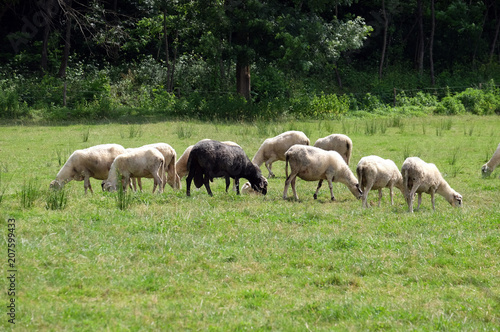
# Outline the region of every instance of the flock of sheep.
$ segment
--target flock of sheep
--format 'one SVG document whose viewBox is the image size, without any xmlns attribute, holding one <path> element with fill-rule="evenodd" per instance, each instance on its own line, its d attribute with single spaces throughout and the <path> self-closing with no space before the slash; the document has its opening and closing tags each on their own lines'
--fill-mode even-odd
<svg viewBox="0 0 500 332">
<path fill-rule="evenodd" d="M 434 197 L 436 193 L 442 196 L 453 206 L 462 206 L 462 196 L 450 187 L 434 164 L 427 163 L 417 157 L 410 157 L 405 160 L 400 171 L 393 161 L 375 156 L 362 157 L 356 168 L 357 179 L 349 167 L 353 144 L 350 138 L 341 134 L 333 134 L 317 140 L 313 147 L 305 134 L 299 131 L 287 131 L 275 137 L 266 139 L 251 161 L 239 145 L 231 141 L 222 142 L 206 139 L 188 147 L 178 160 L 174 149 L 166 143 L 149 144 L 138 148 L 127 149 L 117 144 L 104 144 L 73 152 L 50 185 L 51 188 L 61 188 L 71 180 L 84 181 L 85 192 L 92 189 L 89 178 L 102 179 L 102 189 L 109 191 L 117 190 L 121 184 L 123 191 L 132 186 L 136 190 L 136 181 L 142 191 L 141 178 L 154 178 L 153 192 L 162 192 L 167 183 L 174 189 L 181 189 L 181 179 L 186 176 L 186 193 L 189 197 L 192 180 L 197 188 L 204 185 L 208 194 L 212 196 L 210 185 L 214 178 L 226 178 L 226 192 L 230 185 L 230 178 L 234 179 L 234 190 L 240 194 L 239 178 L 248 180 L 241 189 L 242 193 L 267 194 L 268 181 L 261 173 L 260 167 L 264 162 L 269 173 L 268 177 L 274 177 L 271 164 L 276 161 L 285 161 L 286 179 L 282 198 L 286 199 L 289 186 L 291 185 L 294 196 L 298 200 L 295 184 L 297 176 L 306 181 L 319 181 L 314 197 L 316 199 L 323 180 L 327 181 L 330 189 L 331 199 L 335 200 L 332 182 L 344 183 L 355 197 L 362 200 L 362 206 L 368 207 L 367 198 L 370 190 L 379 190 L 379 207 L 383 188 L 389 188 L 391 201 L 393 205 L 393 187 L 398 188 L 404 195 L 409 211 L 413 212 L 414 196 L 418 194 L 418 209 L 421 203 L 422 192 L 430 194 L 433 209 L 435 209 Z M 482 174 L 488 177 L 500 162 L 500 143 L 491 159 L 482 168 Z"/>
</svg>

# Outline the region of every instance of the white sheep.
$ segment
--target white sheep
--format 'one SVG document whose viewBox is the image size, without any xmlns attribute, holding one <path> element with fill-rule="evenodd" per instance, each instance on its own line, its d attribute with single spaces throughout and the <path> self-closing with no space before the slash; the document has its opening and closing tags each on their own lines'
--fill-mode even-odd
<svg viewBox="0 0 500 332">
<path fill-rule="evenodd" d="M 417 157 L 409 157 L 403 163 L 401 172 L 403 177 L 403 182 L 405 193 L 405 198 L 408 204 L 409 212 L 413 212 L 413 203 L 415 194 L 418 193 L 418 203 L 417 210 L 420 206 L 422 193 L 427 193 L 431 195 L 431 199 L 433 210 L 435 210 L 435 205 L 434 194 L 436 193 L 442 196 L 453 206 L 462 207 L 462 195 L 452 189 L 448 183 L 444 179 L 435 164 L 425 162 Z"/>
<path fill-rule="evenodd" d="M 130 151 L 116 157 L 111 166 L 108 177 L 103 184 L 103 189 L 109 191 L 116 191 L 118 187 L 119 176 L 122 176 L 122 188 L 125 191 L 130 182 L 130 178 L 138 178 L 145 177 L 154 179 L 153 194 L 158 186 L 159 192 L 163 192 L 164 164 L 164 158 L 162 154 L 158 149 L 151 147 L 145 147 L 128 150 Z"/>
<path fill-rule="evenodd" d="M 285 152 L 292 146 L 297 144 L 304 145 L 310 145 L 310 141 L 304 133 L 300 131 L 288 131 L 274 137 L 266 139 L 259 148 L 252 160 L 253 163 L 260 167 L 264 162 L 269 172 L 268 179 L 275 176 L 272 170 L 272 163 L 276 161 L 285 161 Z"/>
<path fill-rule="evenodd" d="M 80 181 L 84 181 L 85 194 L 86 193 L 88 188 L 93 193 L 90 181 L 90 177 L 100 180 L 104 180 L 108 177 L 108 173 L 112 163 L 118 155 L 125 153 L 125 150 L 123 146 L 116 144 L 102 144 L 85 149 L 74 151 L 60 170 L 57 175 L 55 180 L 50 183 L 50 188 L 62 188 L 64 185 L 72 180 Z"/>
<path fill-rule="evenodd" d="M 483 177 L 487 177 L 491 175 L 491 174 L 494 170 L 500 163 L 500 143 L 490 160 L 482 166 L 482 173 Z"/>
<path fill-rule="evenodd" d="M 174 189 L 180 189 L 181 185 L 180 182 L 180 178 L 176 171 L 176 152 L 169 144 L 165 143 L 155 143 L 151 144 L 145 145 L 139 148 L 156 148 L 160 152 L 161 152 L 164 158 L 164 168 L 165 170 L 164 175 L 167 175 L 162 178 L 163 186 L 163 190 L 167 183 Z M 142 184 L 140 178 L 136 178 L 140 189 L 142 192 Z M 133 178 L 134 191 L 136 189 L 135 182 L 135 178 Z"/>
<path fill-rule="evenodd" d="M 318 192 L 324 179 L 328 180 L 331 196 L 331 201 L 335 200 L 332 182 L 339 182 L 345 184 L 354 196 L 359 199 L 363 193 L 359 188 L 358 181 L 340 154 L 335 151 L 326 151 L 320 148 L 303 145 L 294 145 L 285 153 L 286 161 L 286 173 L 287 177 L 284 189 L 283 198 L 286 199 L 289 185 L 291 184 L 295 199 L 299 199 L 295 187 L 295 182 L 297 176 L 306 181 L 319 181 L 317 189 L 313 197 L 317 199 Z M 288 163 L 290 163 L 291 172 L 288 177 Z"/>
<path fill-rule="evenodd" d="M 361 158 L 357 166 L 356 170 L 361 191 L 363 192 L 362 201 L 362 206 L 369 208 L 368 207 L 367 199 L 369 191 L 373 189 L 379 191 L 379 197 L 378 206 L 380 207 L 382 196 L 382 188 L 389 188 L 390 192 L 391 205 L 393 205 L 393 187 L 398 188 L 404 194 L 403 178 L 396 164 L 391 160 L 372 155 Z"/>
<path fill-rule="evenodd" d="M 341 134 L 332 134 L 323 138 L 319 138 L 314 144 L 315 147 L 321 148 L 325 150 L 336 151 L 341 155 L 348 165 L 349 165 L 352 152 L 353 145 L 352 141 L 348 136 Z"/>
</svg>

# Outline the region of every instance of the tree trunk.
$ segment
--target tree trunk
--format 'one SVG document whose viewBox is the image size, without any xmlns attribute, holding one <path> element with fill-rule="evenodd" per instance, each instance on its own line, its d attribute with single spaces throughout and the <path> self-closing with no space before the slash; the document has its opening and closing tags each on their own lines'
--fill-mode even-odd
<svg viewBox="0 0 500 332">
<path fill-rule="evenodd" d="M 67 0 L 65 6 L 68 8 L 63 8 L 66 19 L 66 28 L 65 35 L 64 40 L 65 38 L 65 43 L 62 60 L 61 63 L 59 70 L 58 76 L 62 78 L 66 77 L 66 70 L 68 62 L 70 51 L 71 42 L 70 44 L 71 36 L 71 26 L 72 22 L 71 15 L 69 11 L 69 8 L 70 10 L 72 4 L 72 0 Z"/>
<path fill-rule="evenodd" d="M 490 63 L 492 62 L 494 54 L 496 47 L 497 42 L 500 31 L 500 16 L 499 16 L 495 5 L 495 16 L 497 21 L 496 23 L 495 34 L 492 42 L 490 51 L 489 58 Z"/>
<path fill-rule="evenodd" d="M 237 89 L 237 93 L 244 97 L 247 101 L 250 101 L 250 93 L 251 89 L 250 80 L 250 66 L 239 61 L 238 61 L 236 65 L 236 71 Z"/>
<path fill-rule="evenodd" d="M 168 92 L 171 92 L 170 85 L 171 87 L 171 81 L 170 83 L 171 76 L 171 72 L 169 54 L 169 47 L 167 29 L 167 22 L 166 17 L 167 13 L 165 8 L 163 11 L 163 30 L 165 46 L 165 50 L 166 56 L 165 61 L 166 59 L 167 75 L 167 80 L 166 87 Z"/>
<path fill-rule="evenodd" d="M 385 2 L 386 1 L 382 0 L 382 14 L 384 21 L 384 30 L 383 41 L 381 58 L 379 66 L 379 80 L 383 79 L 382 78 L 382 75 L 385 58 L 386 51 L 387 45 L 388 22 L 387 14 L 385 6 Z"/>
<path fill-rule="evenodd" d="M 429 48 L 430 68 L 431 83 L 433 87 L 435 84 L 434 61 L 433 63 L 433 49 L 435 30 L 435 0 L 431 0 L 431 31 Z"/>
<path fill-rule="evenodd" d="M 41 67 L 42 71 L 47 72 L 48 70 L 48 41 L 50 33 L 50 24 L 48 24 L 44 27 L 43 36 L 42 48 L 41 57 Z"/>
<path fill-rule="evenodd" d="M 423 0 L 418 0 L 418 15 L 419 37 L 419 44 L 418 51 L 417 60 L 419 75 L 422 76 L 423 74 L 424 49 L 425 47 L 423 23 Z"/>
</svg>

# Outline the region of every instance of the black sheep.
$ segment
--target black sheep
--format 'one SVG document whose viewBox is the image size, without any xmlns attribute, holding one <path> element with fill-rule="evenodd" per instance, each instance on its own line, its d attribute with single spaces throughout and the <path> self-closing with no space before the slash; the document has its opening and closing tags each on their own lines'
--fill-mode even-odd
<svg viewBox="0 0 500 332">
<path fill-rule="evenodd" d="M 250 182 L 252 189 L 265 195 L 267 192 L 267 181 L 262 175 L 259 167 L 252 163 L 241 147 L 228 145 L 214 140 L 203 140 L 194 145 L 188 158 L 187 167 L 189 171 L 186 181 L 186 194 L 190 197 L 190 190 L 191 182 L 194 178 L 195 187 L 199 188 L 204 184 L 209 195 L 213 197 L 209 184 L 214 178 L 223 177 L 226 179 L 226 193 L 230 184 L 230 178 L 233 178 L 236 184 L 237 194 L 240 194 L 239 187 L 239 178 L 245 178 Z"/>
</svg>

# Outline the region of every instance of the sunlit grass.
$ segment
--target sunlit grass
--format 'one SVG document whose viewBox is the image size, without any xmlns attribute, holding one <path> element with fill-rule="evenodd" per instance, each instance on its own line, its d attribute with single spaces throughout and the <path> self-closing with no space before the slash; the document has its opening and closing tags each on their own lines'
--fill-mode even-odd
<svg viewBox="0 0 500 332">
<path fill-rule="evenodd" d="M 0 160 L 8 162 L 1 179 L 9 179 L 0 206 L 2 228 L 6 230 L 6 217 L 16 218 L 19 267 L 19 313 L 16 328 L 24 330 L 247 330 L 495 330 L 499 325 L 499 260 L 500 180 L 496 170 L 488 180 L 481 177 L 480 167 L 498 144 L 500 137 L 491 134 L 500 127 L 498 117 L 458 117 L 454 118 L 394 118 L 384 120 L 384 132 L 365 134 L 365 120 L 353 119 L 324 122 L 206 124 L 195 122 L 141 124 L 142 135 L 122 135 L 130 125 L 91 125 L 89 142 L 82 142 L 82 126 L 48 127 L 3 127 Z M 464 196 L 464 208 L 455 210 L 440 196 L 436 196 L 436 212 L 432 210 L 430 196 L 424 194 L 421 209 L 410 215 L 401 193 L 396 189 L 394 207 L 386 190 L 380 208 L 361 209 L 361 203 L 340 183 L 333 184 L 337 202 L 330 202 L 328 187 L 323 186 L 316 201 L 313 196 L 317 183 L 296 180 L 300 201 L 282 199 L 285 177 L 284 162 L 276 162 L 272 167 L 278 177 L 269 180 L 268 196 L 237 196 L 232 190 L 226 194 L 224 180 L 216 179 L 212 185 L 214 197 L 209 197 L 204 188 L 193 190 L 191 198 L 185 195 L 185 178 L 182 191 L 175 191 L 167 185 L 163 194 L 151 194 L 153 180 L 143 179 L 144 192 L 128 192 L 131 202 L 124 210 L 117 208 L 116 193 L 102 193 L 99 181 L 91 179 L 95 194 L 84 194 L 83 183 L 73 181 L 64 186 L 66 201 L 63 209 L 46 209 L 46 197 L 37 197 L 30 206 L 23 206 L 20 195 L 31 181 L 42 196 L 49 194 L 48 187 L 61 167 L 54 152 L 61 146 L 76 149 L 104 143 L 119 143 L 128 148 L 154 142 L 165 142 L 173 146 L 179 156 L 186 147 L 204 138 L 234 141 L 241 145 L 251 159 L 264 139 L 290 129 L 307 131 L 312 145 L 317 138 L 347 131 L 354 143 L 351 170 L 362 156 L 373 154 L 393 159 L 399 167 L 407 156 L 419 155 L 422 159 L 436 164 L 452 187 Z M 189 129 L 190 137 L 179 135 L 178 128 Z M 368 200 L 376 203 L 378 196 L 374 190 Z M 464 135 L 464 128 L 472 128 L 472 135 Z"/>
</svg>

